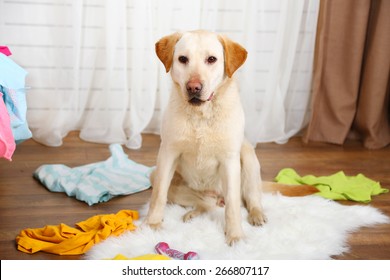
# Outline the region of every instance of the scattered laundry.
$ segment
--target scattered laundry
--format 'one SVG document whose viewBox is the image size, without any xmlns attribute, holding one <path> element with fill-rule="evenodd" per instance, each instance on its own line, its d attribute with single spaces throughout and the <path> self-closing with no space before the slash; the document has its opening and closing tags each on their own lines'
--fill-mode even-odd
<svg viewBox="0 0 390 280">
<path fill-rule="evenodd" d="M 172 259 L 167 256 L 158 254 L 149 254 L 138 256 L 137 257 L 129 258 L 121 254 L 118 254 L 113 258 L 110 260 L 170 260 Z"/>
<path fill-rule="evenodd" d="M 17 144 L 32 137 L 32 134 L 28 127 L 26 118 L 27 106 L 25 92 L 25 79 L 27 72 L 8 57 L 11 53 L 7 47 L 0 46 L 0 104 L 1 102 L 0 109 L 1 118 L 0 125 L 0 147 L 0 156 L 10 160 L 15 150 L 10 142 L 15 141 Z M 12 135 L 8 134 L 10 128 L 12 132 Z M 8 117 L 4 116 L 8 113 Z"/>
<path fill-rule="evenodd" d="M 108 147 L 111 153 L 111 157 L 104 161 L 81 166 L 73 168 L 60 164 L 41 165 L 34 173 L 34 177 L 36 178 L 51 191 L 56 192 L 64 192 L 69 196 L 75 197 L 79 200 L 86 202 L 89 206 L 101 202 L 105 202 L 116 196 L 122 195 L 126 195 L 142 191 L 148 189 L 151 185 L 149 177 L 153 168 L 142 165 L 130 160 L 120 144 L 112 144 Z"/>
<path fill-rule="evenodd" d="M 6 46 L 0 46 L 0 53 L 2 53 L 7 56 L 13 55 L 12 54 L 8 47 Z"/>
<path fill-rule="evenodd" d="M 4 103 L 2 97 L 3 95 L 0 91 L 0 157 L 3 157 L 8 160 L 12 160 L 11 159 L 16 147 L 16 145 L 12 132 L 10 123 L 11 123 L 9 115 L 6 107 Z"/>
<path fill-rule="evenodd" d="M 40 251 L 61 255 L 77 255 L 85 253 L 94 245 L 112 235 L 117 236 L 128 230 L 134 231 L 136 227 L 132 221 L 139 219 L 139 212 L 131 210 L 122 210 L 115 214 L 97 215 L 76 224 L 76 227 L 71 227 L 65 224 L 55 225 L 49 225 L 42 228 L 30 229 L 23 229 L 16 238 L 17 247 L 20 251 L 31 254 Z"/>
<path fill-rule="evenodd" d="M 285 184 L 297 185 L 302 184 L 314 186 L 319 190 L 318 195 L 329 199 L 338 200 L 349 200 L 367 203 L 371 201 L 371 196 L 389 192 L 389 190 L 381 187 L 380 183 L 372 180 L 361 174 L 354 176 L 346 176 L 343 171 L 341 171 L 329 176 L 323 176 L 317 177 L 312 175 L 300 176 L 294 169 L 288 168 L 280 170 L 274 181 Z"/>
</svg>

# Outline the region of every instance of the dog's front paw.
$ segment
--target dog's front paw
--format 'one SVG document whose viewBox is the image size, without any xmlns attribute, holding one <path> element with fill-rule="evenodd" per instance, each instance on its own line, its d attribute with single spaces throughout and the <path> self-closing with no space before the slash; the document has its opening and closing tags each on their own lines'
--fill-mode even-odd
<svg viewBox="0 0 390 280">
<path fill-rule="evenodd" d="M 155 219 L 146 218 L 146 219 L 143 224 L 147 225 L 148 226 L 154 230 L 159 230 L 162 226 L 162 220 L 158 219 L 157 220 Z"/>
<path fill-rule="evenodd" d="M 225 233 L 226 237 L 226 243 L 230 246 L 234 245 L 236 243 L 242 239 L 243 237 L 244 239 L 244 235 L 242 230 L 238 230 L 236 231 L 228 231 Z"/>
<path fill-rule="evenodd" d="M 162 225 L 161 221 L 160 223 L 152 223 L 154 224 L 148 223 L 148 226 L 154 230 L 158 230 L 161 229 Z"/>
<path fill-rule="evenodd" d="M 258 208 L 254 208 L 252 209 L 251 209 L 248 215 L 248 221 L 251 225 L 256 226 L 260 226 L 267 222 L 266 216 L 262 213 L 264 212 Z"/>
</svg>

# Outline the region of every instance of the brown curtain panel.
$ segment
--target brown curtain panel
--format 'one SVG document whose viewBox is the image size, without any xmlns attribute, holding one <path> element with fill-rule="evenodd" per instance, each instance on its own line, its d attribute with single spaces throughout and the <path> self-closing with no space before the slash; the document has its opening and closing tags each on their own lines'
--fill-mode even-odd
<svg viewBox="0 0 390 280">
<path fill-rule="evenodd" d="M 310 121 L 303 138 L 305 142 L 316 141 L 343 144 L 346 138 L 353 135 L 359 137 L 367 148 L 376 149 L 387 146 L 390 142 L 390 117 L 389 113 L 390 99 L 389 73 L 390 69 L 390 0 L 321 0 L 318 22 L 315 53 L 315 60 L 313 80 L 312 113 Z"/>
</svg>

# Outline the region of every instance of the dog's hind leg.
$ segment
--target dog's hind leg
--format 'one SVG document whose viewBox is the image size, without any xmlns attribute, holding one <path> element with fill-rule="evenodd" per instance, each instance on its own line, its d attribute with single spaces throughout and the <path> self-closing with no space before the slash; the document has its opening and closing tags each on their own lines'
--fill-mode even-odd
<svg viewBox="0 0 390 280">
<path fill-rule="evenodd" d="M 242 146 L 241 151 L 241 192 L 244 203 L 248 211 L 248 222 L 253 225 L 257 226 L 261 225 L 266 222 L 266 218 L 263 212 L 261 201 L 261 186 L 262 182 L 260 172 L 260 165 L 255 152 L 253 148 L 250 143 L 245 140 Z"/>
<path fill-rule="evenodd" d="M 183 217 L 183 221 L 187 222 L 196 217 L 212 209 L 216 206 L 219 201 L 219 197 L 215 195 L 209 195 L 204 192 L 196 191 L 187 186 L 186 184 L 179 174 L 176 173 L 169 189 L 168 196 L 168 202 L 180 205 L 186 207 L 192 207 L 193 209 L 186 213 Z"/>
</svg>

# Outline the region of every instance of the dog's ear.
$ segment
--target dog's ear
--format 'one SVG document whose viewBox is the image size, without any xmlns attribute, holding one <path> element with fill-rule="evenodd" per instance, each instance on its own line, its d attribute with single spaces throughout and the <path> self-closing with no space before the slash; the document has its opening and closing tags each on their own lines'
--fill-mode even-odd
<svg viewBox="0 0 390 280">
<path fill-rule="evenodd" d="M 224 36 L 219 36 L 219 39 L 224 48 L 225 70 L 226 74 L 230 79 L 234 73 L 245 61 L 247 57 L 247 51 L 242 46 L 235 42 Z"/>
<path fill-rule="evenodd" d="M 157 55 L 161 61 L 164 65 L 167 73 L 169 72 L 172 65 L 173 59 L 174 49 L 177 42 L 181 37 L 181 33 L 174 33 L 172 34 L 164 37 L 159 40 L 155 45 L 155 50 Z"/>
</svg>

